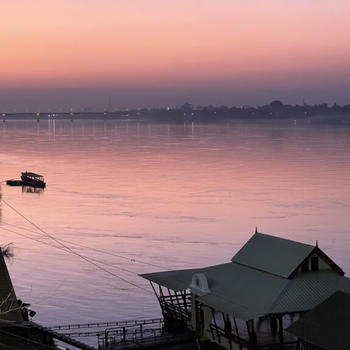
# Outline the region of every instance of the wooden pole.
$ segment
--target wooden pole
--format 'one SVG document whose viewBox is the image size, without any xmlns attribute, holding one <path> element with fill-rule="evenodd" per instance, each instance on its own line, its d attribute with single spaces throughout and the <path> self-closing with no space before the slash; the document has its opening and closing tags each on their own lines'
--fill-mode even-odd
<svg viewBox="0 0 350 350">
<path fill-rule="evenodd" d="M 280 344 L 283 344 L 284 341 L 283 336 L 283 316 L 279 316 L 278 318 L 279 328 L 279 336 Z"/>
<path fill-rule="evenodd" d="M 150 281 L 149 281 L 154 292 L 159 302 L 159 297 L 154 287 L 152 282 Z"/>
<path fill-rule="evenodd" d="M 169 298 L 170 296 L 170 300 L 172 307 L 174 313 L 175 319 L 178 319 L 177 311 L 173 300 L 173 295 L 171 293 L 170 289 L 168 288 L 167 287 Z"/>
<path fill-rule="evenodd" d="M 212 308 L 211 307 L 212 313 L 212 314 L 214 322 L 217 335 L 219 343 L 221 343 L 220 336 L 220 335 L 217 324 L 215 314 L 215 310 Z"/>
<path fill-rule="evenodd" d="M 277 332 L 277 330 L 278 326 L 276 317 L 272 316 L 270 318 L 270 329 L 272 334 L 276 334 Z"/>
<path fill-rule="evenodd" d="M 256 345 L 257 343 L 257 339 L 256 334 L 254 328 L 254 320 L 248 320 L 250 321 L 246 321 L 246 324 L 249 337 L 249 340 L 252 345 Z"/>
<path fill-rule="evenodd" d="M 240 348 L 240 350 L 244 349 L 242 347 L 242 346 L 239 334 L 238 326 L 236 320 L 236 319 L 233 314 L 233 318 L 235 327 L 236 333 L 238 340 L 238 344 Z"/>
<path fill-rule="evenodd" d="M 257 343 L 257 337 L 254 326 L 254 320 L 251 321 L 252 325 L 252 337 L 254 339 L 252 339 L 255 346 Z"/>
<path fill-rule="evenodd" d="M 224 325 L 225 335 L 227 336 L 229 343 L 230 349 L 232 349 L 232 325 L 228 314 L 224 315 L 224 313 L 223 312 L 224 320 Z"/>
<path fill-rule="evenodd" d="M 186 294 L 186 290 L 183 291 L 185 292 L 180 292 L 182 297 L 185 309 L 187 313 L 189 312 L 187 304 Z"/>
</svg>

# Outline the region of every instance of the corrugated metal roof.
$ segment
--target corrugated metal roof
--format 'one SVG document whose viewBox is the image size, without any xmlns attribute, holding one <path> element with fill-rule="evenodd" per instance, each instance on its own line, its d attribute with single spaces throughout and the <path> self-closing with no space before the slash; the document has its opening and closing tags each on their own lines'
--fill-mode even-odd
<svg viewBox="0 0 350 350">
<path fill-rule="evenodd" d="M 209 288 L 211 292 L 210 294 L 197 298 L 205 304 L 213 307 L 217 310 L 233 313 L 240 319 L 247 320 L 264 315 L 268 311 L 272 304 L 283 290 L 289 281 L 281 277 L 268 274 L 241 265 L 229 263 L 198 269 L 183 270 L 162 272 L 140 275 L 151 281 L 174 290 L 183 290 L 188 288 L 194 273 L 204 273 L 208 281 Z"/>
<path fill-rule="evenodd" d="M 259 317 L 265 315 L 273 303 L 287 285 L 288 281 L 287 279 L 262 272 L 241 265 L 230 263 L 206 268 L 201 271 L 206 275 L 209 283 L 209 289 L 213 292 L 198 299 L 205 304 L 213 307 L 217 310 L 228 312 L 243 320 L 247 320 Z"/>
<path fill-rule="evenodd" d="M 165 271 L 145 274 L 140 274 L 140 276 L 150 281 L 160 285 L 168 288 L 174 291 L 179 291 L 183 290 L 188 289 L 192 279 L 193 274 L 201 270 L 199 269 L 188 269 L 184 270 Z"/>
<path fill-rule="evenodd" d="M 305 311 L 312 309 L 336 291 L 340 290 L 350 293 L 350 279 L 331 271 L 324 271 L 301 273 L 291 280 L 233 263 L 228 263 L 199 269 L 195 269 L 159 272 L 140 275 L 155 283 L 176 291 L 188 289 L 194 273 L 204 273 L 207 278 L 210 291 L 206 296 L 198 297 L 199 301 L 220 311 L 228 312 L 243 320 L 247 320 L 266 315 L 271 314 Z"/>
<path fill-rule="evenodd" d="M 328 270 L 299 273 L 289 280 L 291 274 L 316 247 L 313 246 L 275 237 L 260 233 L 256 233 L 232 259 L 232 262 L 203 268 L 172 271 L 167 271 L 140 275 L 145 278 L 160 285 L 176 291 L 188 289 L 194 273 L 202 273 L 206 276 L 210 293 L 197 298 L 204 303 L 218 310 L 230 313 L 243 320 L 247 320 L 270 314 L 304 311 L 310 310 L 323 301 L 333 293 L 338 290 L 350 292 L 350 279 L 340 275 L 338 271 Z"/>
<path fill-rule="evenodd" d="M 316 272 L 299 273 L 294 279 L 290 281 L 286 287 L 269 311 L 269 313 L 281 313 L 297 311 L 306 311 L 313 308 L 322 302 L 336 291 L 342 291 L 350 293 L 350 279 L 339 275 L 332 271 L 320 271 Z"/>
<path fill-rule="evenodd" d="M 304 315 L 285 330 L 304 340 L 307 342 L 326 349 L 342 350 L 350 348 L 350 339 L 349 335 L 350 321 L 349 306 L 350 308 L 350 296 L 348 293 L 340 292 L 336 292 L 319 305 L 314 309 Z"/>
<path fill-rule="evenodd" d="M 247 242 L 237 253 L 232 259 L 232 262 L 237 263 L 270 273 L 287 278 L 292 274 L 292 273 L 312 251 L 315 247 L 311 245 L 301 243 L 257 232 Z"/>
</svg>

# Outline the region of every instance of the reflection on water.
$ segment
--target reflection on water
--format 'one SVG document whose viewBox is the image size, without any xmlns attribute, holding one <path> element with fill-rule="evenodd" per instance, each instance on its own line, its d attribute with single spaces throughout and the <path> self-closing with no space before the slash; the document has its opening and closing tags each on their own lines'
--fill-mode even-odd
<svg viewBox="0 0 350 350">
<path fill-rule="evenodd" d="M 29 186 L 21 186 L 22 188 L 22 192 L 25 193 L 29 193 L 42 194 L 44 192 L 44 188 L 41 188 Z"/>
<path fill-rule="evenodd" d="M 123 121 L 50 121 L 44 122 L 26 121 L 6 122 L 0 134 L 0 154 L 1 180 L 16 178 L 24 169 L 44 174 L 47 187 L 40 195 L 34 195 L 24 188 L 1 186 L 3 198 L 42 228 L 75 251 L 88 257 L 124 279 L 111 276 L 71 254 L 30 225 L 3 203 L 0 209 L 1 244 L 15 242 L 15 258 L 9 266 L 18 295 L 38 312 L 36 320 L 49 323 L 77 322 L 159 316 L 159 309 L 153 295 L 125 282 L 126 280 L 148 289 L 149 285 L 136 274 L 164 269 L 173 269 L 209 265 L 228 261 L 258 226 L 259 231 L 314 244 L 318 240 L 320 246 L 349 274 L 349 237 L 348 233 L 349 181 L 347 176 L 349 140 L 347 128 L 330 126 L 314 127 L 309 125 L 247 124 L 178 125 Z"/>
</svg>

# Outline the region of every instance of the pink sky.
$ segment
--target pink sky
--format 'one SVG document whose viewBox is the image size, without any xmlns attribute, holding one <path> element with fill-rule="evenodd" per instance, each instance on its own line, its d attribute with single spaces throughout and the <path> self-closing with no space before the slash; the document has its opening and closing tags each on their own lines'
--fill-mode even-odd
<svg viewBox="0 0 350 350">
<path fill-rule="evenodd" d="M 269 89 L 272 98 L 299 99 L 301 93 L 305 98 L 345 103 L 349 76 L 348 26 L 349 12 L 345 0 L 290 1 L 272 0 L 216 0 L 179 0 L 175 1 L 155 0 L 122 1 L 116 0 L 35 0 L 3 0 L 0 6 L 0 104 L 10 107 L 15 92 L 29 104 L 39 103 L 41 92 L 52 90 L 51 95 L 46 98 L 54 103 L 61 99 L 68 104 L 83 100 L 87 90 L 92 89 L 102 96 L 118 94 L 117 104 L 122 105 L 121 91 L 127 88 L 131 102 L 133 90 L 135 105 L 144 104 L 163 105 L 191 97 L 199 103 L 258 103 L 270 97 L 258 91 Z M 232 101 L 226 90 L 236 91 L 239 87 L 247 91 Z M 160 97 L 141 98 L 143 91 L 163 92 Z M 95 104 L 101 103 L 101 97 L 96 98 Z M 182 88 L 187 92 L 182 96 Z"/>
</svg>

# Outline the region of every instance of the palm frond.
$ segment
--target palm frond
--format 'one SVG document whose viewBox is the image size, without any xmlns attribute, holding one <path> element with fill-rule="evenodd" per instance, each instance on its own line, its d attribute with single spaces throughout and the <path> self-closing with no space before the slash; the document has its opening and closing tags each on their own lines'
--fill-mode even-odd
<svg viewBox="0 0 350 350">
<path fill-rule="evenodd" d="M 0 246 L 2 255 L 7 259 L 11 260 L 12 259 L 14 258 L 14 247 L 13 243 L 10 243 L 3 246 Z"/>
</svg>

